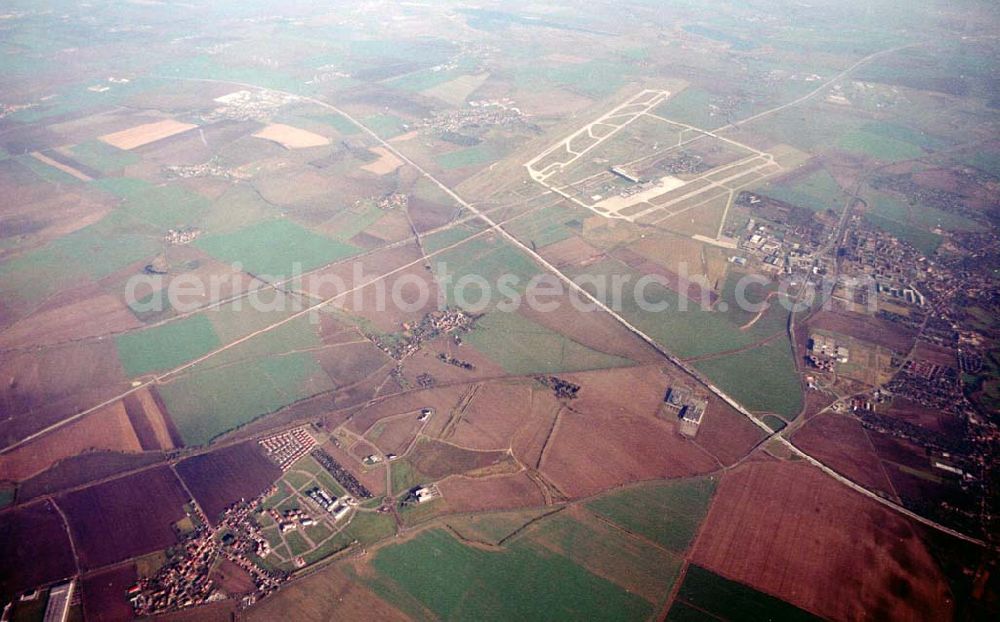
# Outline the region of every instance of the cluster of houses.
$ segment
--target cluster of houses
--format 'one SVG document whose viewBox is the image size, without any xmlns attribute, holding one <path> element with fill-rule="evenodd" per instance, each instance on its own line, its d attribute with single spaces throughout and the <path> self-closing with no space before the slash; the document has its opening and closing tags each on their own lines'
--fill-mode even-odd
<svg viewBox="0 0 1000 622">
<path fill-rule="evenodd" d="M 212 570 L 220 556 L 228 559 L 248 574 L 253 580 L 255 588 L 253 598 L 266 596 L 275 590 L 285 578 L 283 574 L 264 569 L 253 561 L 252 556 L 262 558 L 270 552 L 269 544 L 252 517 L 261 501 L 275 491 L 273 487 L 250 502 L 237 503 L 226 510 L 217 527 L 211 528 L 205 516 L 200 516 L 200 525 L 188 536 L 163 567 L 152 577 L 142 578 L 127 591 L 137 618 L 185 608 L 227 597 L 212 580 Z"/>
<path fill-rule="evenodd" d="M 260 445 L 265 451 L 268 457 L 276 463 L 283 472 L 288 470 L 293 464 L 312 450 L 317 444 L 315 439 L 305 426 L 302 426 L 263 438 L 258 441 Z"/>
</svg>

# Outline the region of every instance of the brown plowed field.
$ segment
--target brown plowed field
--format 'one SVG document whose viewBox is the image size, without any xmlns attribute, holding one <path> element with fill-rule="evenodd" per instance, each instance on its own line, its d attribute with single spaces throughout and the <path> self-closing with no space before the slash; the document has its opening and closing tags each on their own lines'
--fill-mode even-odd
<svg viewBox="0 0 1000 622">
<path fill-rule="evenodd" d="M 946 414 L 936 409 L 927 407 L 903 398 L 895 398 L 887 414 L 891 416 L 926 429 L 959 439 L 963 436 L 964 422 L 956 416 Z"/>
<path fill-rule="evenodd" d="M 793 434 L 793 442 L 800 448 L 850 479 L 870 489 L 883 491 L 895 496 L 882 468 L 881 462 L 875 452 L 866 432 L 857 420 L 847 416 L 830 413 L 826 413 L 813 418 Z"/>
<path fill-rule="evenodd" d="M 662 356 L 623 327 L 606 313 L 598 310 L 590 311 L 581 311 L 576 309 L 568 294 L 562 297 L 550 297 L 542 298 L 546 303 L 551 300 L 558 303 L 558 308 L 550 312 L 530 309 L 531 305 L 523 304 L 518 312 L 530 320 L 566 336 L 575 341 L 596 350 L 632 360 L 638 363 L 662 363 Z"/>
<path fill-rule="evenodd" d="M 185 516 L 181 506 L 189 499 L 169 467 L 159 467 L 62 495 L 57 501 L 66 514 L 73 534 L 82 568 L 95 568 L 170 546 L 177 541 L 171 525 Z"/>
<path fill-rule="evenodd" d="M 135 584 L 138 578 L 135 566 L 131 564 L 85 577 L 81 583 L 81 597 L 85 618 L 89 622 L 125 622 L 133 619 L 132 608 L 126 596 L 127 589 Z"/>
<path fill-rule="evenodd" d="M 730 465 L 742 458 L 765 436 L 764 432 L 749 420 L 719 398 L 712 395 L 698 431 L 695 442 L 717 458 L 725 465 Z"/>
<path fill-rule="evenodd" d="M 127 396 L 123 400 L 130 421 L 143 450 L 152 450 L 171 449 L 179 445 L 176 432 L 173 431 L 173 426 L 161 405 L 148 388 L 144 388 Z"/>
<path fill-rule="evenodd" d="M 411 196 L 407 208 L 414 227 L 419 233 L 425 232 L 442 226 L 450 222 L 456 215 L 458 210 L 455 206 L 438 204 L 415 196 Z"/>
<path fill-rule="evenodd" d="M 403 363 L 406 378 L 414 385 L 419 374 L 429 373 L 439 385 L 465 382 L 502 377 L 508 375 L 505 370 L 479 350 L 468 344 L 456 345 L 451 335 L 443 335 L 426 344 L 420 351 L 409 357 Z M 442 352 L 473 365 L 474 369 L 465 369 L 443 362 L 436 357 Z"/>
<path fill-rule="evenodd" d="M 321 366 L 334 383 L 339 387 L 349 386 L 359 382 L 373 374 L 388 363 L 391 359 L 370 342 L 365 341 L 357 343 L 343 344 L 334 347 L 326 348 L 316 353 L 316 357 Z M 359 338 L 356 333 L 353 338 Z"/>
<path fill-rule="evenodd" d="M 481 450 L 510 448 L 514 434 L 531 414 L 533 397 L 537 394 L 540 400 L 549 392 L 545 390 L 534 391 L 530 382 L 520 381 L 516 382 L 496 382 L 483 386 L 453 428 L 453 433 L 444 439 L 459 445 Z"/>
<path fill-rule="evenodd" d="M 104 294 L 74 302 L 55 308 L 40 311 L 18 322 L 0 334 L 0 348 L 14 348 L 57 343 L 89 337 L 106 333 L 110 330 L 130 330 L 142 325 L 117 297 L 108 294 Z"/>
<path fill-rule="evenodd" d="M 89 450 L 106 450 L 124 452 L 138 452 L 143 449 L 126 413 L 125 405 L 120 401 L 109 405 L 90 415 L 67 425 L 0 456 L 0 471 L 7 479 L 24 480 L 45 470 L 60 461 Z"/>
<path fill-rule="evenodd" d="M 384 453 L 401 455 L 408 447 L 424 423 L 419 421 L 417 413 L 410 413 L 404 415 L 390 418 L 377 423 L 367 437 L 371 441 Z"/>
<path fill-rule="evenodd" d="M 412 619 L 377 596 L 360 581 L 344 572 L 340 566 L 329 566 L 317 572 L 285 585 L 277 592 L 245 612 L 245 618 L 251 622 L 272 622 L 276 620 L 293 620 L 303 622 L 327 622 L 332 619 L 341 620 L 377 620 L 387 622 L 399 622 Z"/>
<path fill-rule="evenodd" d="M 165 458 L 164 454 L 156 452 L 146 452 L 138 454 L 124 454 L 113 452 L 102 451 L 85 453 L 63 460 L 48 470 L 21 483 L 17 493 L 18 501 L 22 503 L 41 496 L 58 493 L 124 472 L 149 467 Z"/>
<path fill-rule="evenodd" d="M 497 468 L 509 472 L 517 469 L 508 453 L 504 451 L 477 451 L 466 449 L 436 440 L 422 439 L 407 457 L 410 463 L 421 473 L 433 479 L 440 479 L 453 474 L 489 471 L 494 472 Z"/>
<path fill-rule="evenodd" d="M 754 461 L 724 475 L 695 548 L 692 561 L 733 580 L 737 580 L 824 617 L 836 620 L 914 620 L 949 619 L 952 610 L 948 583 L 907 519 L 848 489 L 805 463 Z"/>
<path fill-rule="evenodd" d="M 597 260 L 603 256 L 603 252 L 575 235 L 571 237 L 542 247 L 539 251 L 549 262 L 558 267 L 578 267 Z"/>
<path fill-rule="evenodd" d="M 579 395 L 562 414 L 543 457 L 540 470 L 562 490 L 572 497 L 587 496 L 627 482 L 658 478 L 683 477 L 705 473 L 719 468 L 711 456 L 679 435 L 675 424 L 656 415 L 669 379 L 655 366 L 563 375 L 567 379 L 582 386 Z"/>
<path fill-rule="evenodd" d="M 901 353 L 907 352 L 913 344 L 916 334 L 911 330 L 893 323 L 873 318 L 845 312 L 827 311 L 821 311 L 811 318 L 808 323 L 809 330 L 817 329 L 833 331 L 888 348 Z"/>
<path fill-rule="evenodd" d="M 68 577 L 76 573 L 71 546 L 62 521 L 55 507 L 48 500 L 33 505 L 0 513 L 0 600 L 7 602 L 18 592 Z"/>
<path fill-rule="evenodd" d="M 281 476 L 281 469 L 265 456 L 256 442 L 250 441 L 186 459 L 176 465 L 177 472 L 210 520 L 214 521 L 228 507 L 239 501 L 252 499 L 266 490 Z"/>
<path fill-rule="evenodd" d="M 945 348 L 924 342 L 920 342 L 917 346 L 914 353 L 914 358 L 918 360 L 926 360 L 942 366 L 955 368 L 957 365 L 957 356 L 955 351 L 949 348 Z"/>
<path fill-rule="evenodd" d="M 235 614 L 238 604 L 236 600 L 225 600 L 208 604 L 163 614 L 156 617 L 156 622 L 232 622 L 235 618 Z"/>
<path fill-rule="evenodd" d="M 514 433 L 511 440 L 511 449 L 515 456 L 524 464 L 535 469 L 540 465 L 543 452 L 546 447 L 558 415 L 563 407 L 547 389 L 535 391 L 531 403 L 531 409 L 523 426 Z"/>
<path fill-rule="evenodd" d="M 492 510 L 500 510 L 540 506 L 544 505 L 544 497 L 538 487 L 525 473 L 521 472 L 514 475 L 483 478 L 467 478 L 459 476 L 450 477 L 437 484 L 447 503 L 450 510 L 454 512 L 462 512 Z"/>
<path fill-rule="evenodd" d="M 363 434 L 378 421 L 386 417 L 408 412 L 414 412 L 426 407 L 434 408 L 434 412 L 428 425 L 429 429 L 433 424 L 443 425 L 442 421 L 448 418 L 450 412 L 469 387 L 458 385 L 407 393 L 402 395 L 385 399 L 354 414 L 349 424 L 349 428 L 357 434 Z"/>
<path fill-rule="evenodd" d="M 249 573 L 228 558 L 221 558 L 218 564 L 212 573 L 211 577 L 212 583 L 224 592 L 232 596 L 248 594 L 256 590 L 253 578 Z"/>
<path fill-rule="evenodd" d="M 45 350 L 7 354 L 0 358 L 0 411 L 6 415 L 0 423 L 0 442 L 7 444 L 121 393 L 129 387 L 118 359 L 116 348 L 112 339 L 97 342 Z"/>
<path fill-rule="evenodd" d="M 374 224 L 365 229 L 365 233 L 386 242 L 395 242 L 412 236 L 412 231 L 408 220 L 405 213 L 401 210 L 393 210 L 381 218 Z"/>
</svg>

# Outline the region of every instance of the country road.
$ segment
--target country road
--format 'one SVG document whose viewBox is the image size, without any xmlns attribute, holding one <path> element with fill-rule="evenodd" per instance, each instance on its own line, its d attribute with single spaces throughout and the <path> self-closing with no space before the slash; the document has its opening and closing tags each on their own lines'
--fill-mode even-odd
<svg viewBox="0 0 1000 622">
<path fill-rule="evenodd" d="M 760 419 L 694 369 L 675 356 L 629 321 L 586 290 L 530 247 L 518 239 L 490 216 L 477 208 L 355 118 L 338 107 L 318 99 L 245 83 L 217 79 L 178 78 L 163 76 L 175 80 L 224 84 L 269 91 L 294 97 L 327 109 L 342 116 L 380 144 L 385 149 L 410 166 L 460 205 L 487 225 L 486 229 L 476 235 L 494 232 L 519 249 L 573 291 L 610 316 L 626 329 L 709 390 L 798 457 L 805 460 L 837 481 L 885 506 L 922 524 L 965 541 L 987 547 L 984 541 L 960 532 L 922 516 L 859 485 L 798 448 L 784 436 L 775 433 Z M 306 314 L 316 311 L 340 297 L 364 287 L 390 274 L 424 262 L 424 257 L 413 262 L 306 308 L 280 321 L 238 339 L 181 366 L 147 380 L 122 394 L 38 432 L 2 449 L 0 453 L 8 451 L 156 382 L 160 382 L 216 355 Z M 713 132 L 723 131 L 806 101 L 852 71 L 875 57 L 912 46 L 904 46 L 868 55 L 805 96 L 739 122 L 718 129 Z"/>
</svg>

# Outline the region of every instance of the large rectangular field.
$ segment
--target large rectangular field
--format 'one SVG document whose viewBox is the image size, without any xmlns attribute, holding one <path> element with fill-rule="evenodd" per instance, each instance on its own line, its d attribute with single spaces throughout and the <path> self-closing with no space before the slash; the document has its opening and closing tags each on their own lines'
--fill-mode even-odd
<svg viewBox="0 0 1000 622">
<path fill-rule="evenodd" d="M 587 503 L 587 508 L 631 532 L 678 553 L 686 551 L 708 511 L 709 504 L 716 485 L 713 477 L 654 483 L 610 493 Z"/>
<path fill-rule="evenodd" d="M 852 491 L 808 464 L 757 460 L 743 464 L 723 477 L 691 561 L 716 573 L 782 599 L 819 616 L 832 619 L 888 618 L 919 619 L 931 612 L 936 619 L 948 619 L 953 605 L 947 580 L 907 519 Z"/>
<path fill-rule="evenodd" d="M 256 442 L 250 441 L 186 459 L 176 465 L 177 472 L 210 521 L 214 521 L 226 508 L 242 500 L 249 500 L 261 494 L 281 476 L 281 469 L 263 454 Z"/>
<path fill-rule="evenodd" d="M 780 620 L 790 622 L 808 622 L 821 619 L 792 605 L 742 584 L 726 579 L 699 566 L 692 564 L 687 568 L 683 582 L 668 615 L 668 620 L 703 619 L 698 613 L 707 613 L 709 617 L 733 621 L 750 619 L 761 620 Z"/>
<path fill-rule="evenodd" d="M 123 130 L 100 136 L 100 140 L 119 149 L 128 150 L 134 149 L 150 143 L 155 142 L 197 127 L 195 124 L 181 122 L 173 119 L 164 119 L 164 120 L 147 123 Z"/>
<path fill-rule="evenodd" d="M 30 506 L 14 509 L 0 514 L 0 599 L 8 603 L 18 593 L 35 586 L 63 579 L 72 575 L 76 570 L 71 545 L 61 518 L 57 510 L 50 501 L 43 501 Z"/>
<path fill-rule="evenodd" d="M 492 551 L 464 545 L 446 531 L 436 529 L 423 532 L 405 542 L 380 549 L 370 561 L 378 575 L 372 582 L 389 602 L 402 606 L 411 598 L 441 619 L 520 619 L 613 620 L 646 618 L 653 610 L 648 602 L 609 581 L 590 572 L 568 558 L 523 541 L 518 541 L 501 550 Z"/>
<path fill-rule="evenodd" d="M 172 545 L 177 541 L 172 525 L 185 516 L 183 505 L 188 499 L 177 479 L 169 467 L 161 466 L 66 494 L 58 498 L 57 502 L 66 514 L 73 536 L 81 566 L 85 568 L 96 568 Z"/>
<path fill-rule="evenodd" d="M 260 416 L 332 388 L 333 383 L 310 352 L 298 353 L 243 361 L 214 367 L 212 359 L 193 367 L 183 375 L 159 386 L 159 391 L 184 442 L 188 446 L 205 444 L 221 434 L 246 424 Z"/>
</svg>

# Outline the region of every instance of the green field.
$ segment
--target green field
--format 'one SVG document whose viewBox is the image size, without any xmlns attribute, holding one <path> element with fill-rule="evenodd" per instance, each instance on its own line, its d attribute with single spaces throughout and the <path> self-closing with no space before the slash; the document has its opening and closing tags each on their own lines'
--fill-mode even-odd
<svg viewBox="0 0 1000 622">
<path fill-rule="evenodd" d="M 564 556 L 544 550 L 523 541 L 516 542 L 502 551 L 488 551 L 463 545 L 445 531 L 435 529 L 426 531 L 403 543 L 379 549 L 370 563 L 379 574 L 372 586 L 380 596 L 394 603 L 414 598 L 439 618 L 451 620 L 635 620 L 647 618 L 654 610 L 647 602 L 610 582 L 589 572 Z"/>
<path fill-rule="evenodd" d="M 682 560 L 680 556 L 649 544 L 584 512 L 562 512 L 545 519 L 532 526 L 524 538 L 540 547 L 565 556 L 578 565 L 645 599 L 652 605 L 657 606 L 670 591 L 680 573 Z"/>
<path fill-rule="evenodd" d="M 871 224 L 910 244 L 927 256 L 932 255 L 943 240 L 942 236 L 930 230 L 938 227 L 952 231 L 973 231 L 982 228 L 979 224 L 965 217 L 919 203 L 909 203 L 890 194 L 870 192 L 865 197 L 870 210 L 863 216 Z"/>
<path fill-rule="evenodd" d="M 0 509 L 4 508 L 13 503 L 16 492 L 16 486 L 13 484 L 5 482 L 0 483 Z"/>
<path fill-rule="evenodd" d="M 205 444 L 221 434 L 241 426 L 261 416 L 300 400 L 332 388 L 332 382 L 309 352 L 277 356 L 212 368 L 213 359 L 200 364 L 176 379 L 159 387 L 160 392 L 185 444 L 189 446 Z"/>
<path fill-rule="evenodd" d="M 784 143 L 806 151 L 817 151 L 827 149 L 836 144 L 840 137 L 858 130 L 864 123 L 856 115 L 846 111 L 842 112 L 821 108 L 818 104 L 811 107 L 807 105 L 787 109 L 751 122 L 747 127 L 770 137 L 777 142 Z"/>
<path fill-rule="evenodd" d="M 496 545 L 533 520 L 553 511 L 548 508 L 454 516 L 446 519 L 448 526 L 457 532 L 464 538 Z"/>
<path fill-rule="evenodd" d="M 704 129 L 710 130 L 725 124 L 725 119 L 711 116 L 709 105 L 711 98 L 711 94 L 703 90 L 689 87 L 678 93 L 656 108 L 654 112 L 659 116 Z"/>
<path fill-rule="evenodd" d="M 541 273 L 540 268 L 524 253 L 506 242 L 480 237 L 433 257 L 432 266 L 445 292 L 449 303 L 480 313 L 484 307 L 491 308 L 499 302 L 511 298 L 508 294 L 500 290 L 500 278 L 513 279 L 507 284 L 512 292 L 523 292 L 531 278 Z M 457 286 L 461 286 L 461 295 L 456 297 Z M 484 300 L 483 293 L 493 294 Z M 482 279 L 489 291 L 483 289 Z"/>
<path fill-rule="evenodd" d="M 360 122 L 380 137 L 385 139 L 394 137 L 402 134 L 407 131 L 407 122 L 395 115 L 389 114 L 377 114 L 365 118 Z"/>
<path fill-rule="evenodd" d="M 677 598 L 668 615 L 668 620 L 686 621 L 691 620 L 716 619 L 733 621 L 744 620 L 768 620 L 776 622 L 806 622 L 820 619 L 815 616 L 786 602 L 758 591 L 748 586 L 729 580 L 696 565 L 688 565 L 684 581 L 681 586 Z M 707 613 L 713 618 L 698 617 L 690 610 L 695 607 Z"/>
<path fill-rule="evenodd" d="M 583 274 L 602 276 L 608 284 L 618 275 L 628 279 L 622 292 L 620 313 L 633 324 L 677 355 L 686 358 L 733 350 L 753 344 L 785 330 L 788 312 L 775 298 L 771 298 L 761 318 L 744 330 L 740 328 L 752 321 L 756 315 L 755 311 L 741 309 L 736 296 L 737 286 L 743 274 L 732 270 L 723 286 L 719 303 L 710 308 L 703 307 L 700 302 L 682 299 L 675 291 L 651 282 L 642 293 L 646 301 L 653 304 L 666 303 L 665 310 L 645 309 L 640 307 L 634 286 L 641 275 L 622 263 L 614 260 L 604 260 L 587 267 Z M 764 286 L 752 283 L 744 289 L 747 302 L 760 303 L 768 293 L 776 288 L 770 284 Z M 586 289 L 596 293 L 592 286 L 585 285 Z M 606 303 L 612 303 L 609 295 L 605 295 Z"/>
<path fill-rule="evenodd" d="M 847 195 L 831 175 L 824 169 L 820 169 L 804 177 L 799 177 L 789 182 L 775 182 L 762 187 L 756 190 L 769 197 L 794 205 L 807 208 L 819 212 L 830 209 L 838 213 L 843 209 Z"/>
<path fill-rule="evenodd" d="M 0 289 L 4 292 L 5 304 L 10 305 L 17 303 L 31 307 L 41 302 L 62 289 L 78 283 L 89 276 L 86 265 L 81 265 L 61 249 L 66 245 L 58 241 L 0 263 Z"/>
<path fill-rule="evenodd" d="M 289 353 L 311 349 L 321 346 L 316 326 L 312 324 L 308 315 L 302 315 L 243 342 L 213 357 L 213 365 L 217 366 L 233 362 L 278 354 Z M 239 311 L 233 303 L 206 311 L 204 315 L 208 317 L 221 341 L 225 343 L 229 343 L 288 318 L 291 311 L 257 311 L 244 304 Z"/>
<path fill-rule="evenodd" d="M 81 180 L 55 167 L 41 161 L 29 155 L 21 155 L 14 158 L 16 162 L 33 173 L 40 179 L 55 184 L 71 186 L 81 184 Z"/>
<path fill-rule="evenodd" d="M 330 546 L 333 550 L 339 550 L 350 545 L 356 541 L 362 546 L 368 546 L 392 536 L 396 531 L 396 526 L 394 518 L 388 514 L 369 512 L 356 512 L 348 526 L 331 539 Z"/>
<path fill-rule="evenodd" d="M 334 232 L 336 239 L 346 241 L 374 224 L 383 217 L 386 216 L 386 212 L 378 208 L 369 201 L 366 206 L 359 209 L 345 209 L 338 213 L 325 223 L 325 227 Z"/>
<path fill-rule="evenodd" d="M 401 458 L 390 463 L 390 467 L 393 488 L 392 494 L 396 495 L 408 490 L 420 484 L 427 479 L 420 473 L 416 469 L 406 458 Z"/>
<path fill-rule="evenodd" d="M 956 157 L 958 161 L 978 169 L 993 177 L 1000 178 L 1000 150 L 996 150 L 988 149 L 978 149 L 974 152 Z"/>
<path fill-rule="evenodd" d="M 503 153 L 494 146 L 487 144 L 483 144 L 435 156 L 435 160 L 442 169 L 447 170 L 455 169 L 473 166 L 482 166 L 498 160 L 503 157 Z"/>
<path fill-rule="evenodd" d="M 122 198 L 131 198 L 136 197 L 147 191 L 153 187 L 149 182 L 139 179 L 130 177 L 108 177 L 92 181 L 91 185 L 113 195 Z"/>
<path fill-rule="evenodd" d="M 359 250 L 352 245 L 314 233 L 293 222 L 283 219 L 274 219 L 251 225 L 230 233 L 201 236 L 193 244 L 224 262 L 241 262 L 243 270 L 255 275 L 280 276 L 290 276 L 297 265 L 306 271 L 355 254 Z"/>
<path fill-rule="evenodd" d="M 200 222 L 200 226 L 205 234 L 231 233 L 245 227 L 273 218 L 276 212 L 275 208 L 267 203 L 260 195 L 247 185 L 234 185 L 229 188 L 206 208 Z"/>
<path fill-rule="evenodd" d="M 631 531 L 676 552 L 681 553 L 687 550 L 707 512 L 716 484 L 715 480 L 709 477 L 650 484 L 608 494 L 588 503 L 586 508 Z"/>
<path fill-rule="evenodd" d="M 565 224 L 579 216 L 574 211 L 561 205 L 546 208 L 513 221 L 506 227 L 509 232 L 524 243 L 539 248 L 565 239 L 571 236 L 574 232 Z"/>
<path fill-rule="evenodd" d="M 919 146 L 881 133 L 875 133 L 863 129 L 859 129 L 840 136 L 836 143 L 837 147 L 844 150 L 869 156 L 877 160 L 892 162 L 917 158 L 921 157 L 925 153 Z"/>
<path fill-rule="evenodd" d="M 199 224 L 201 218 L 205 215 L 209 202 L 206 198 L 182 187 L 174 185 L 154 186 L 140 180 L 119 178 L 101 180 L 94 184 L 125 199 L 117 210 L 120 216 L 125 216 L 163 231 L 172 228 Z"/>
<path fill-rule="evenodd" d="M 422 239 L 422 245 L 427 253 L 433 253 L 464 240 L 478 232 L 474 225 L 463 224 L 440 231 L 427 236 Z M 434 257 L 435 263 L 440 258 Z"/>
<path fill-rule="evenodd" d="M 300 556 L 310 548 L 303 536 L 295 531 L 291 531 L 283 536 L 289 548 L 289 554 L 294 557 Z"/>
<path fill-rule="evenodd" d="M 787 425 L 783 419 L 774 415 L 766 415 L 763 419 L 764 423 L 767 424 L 770 429 L 776 432 L 781 430 Z"/>
<path fill-rule="evenodd" d="M 171 369 L 205 354 L 219 347 L 221 343 L 208 318 L 203 315 L 197 315 L 140 331 L 126 333 L 115 338 L 118 353 L 126 374 L 133 377 L 152 372 Z"/>
<path fill-rule="evenodd" d="M 350 135 L 358 133 L 362 130 L 356 125 L 343 116 L 338 114 L 324 114 L 314 117 L 314 118 L 335 128 L 340 133 L 344 135 Z"/>
<path fill-rule="evenodd" d="M 935 207 L 916 202 L 908 202 L 893 195 L 881 193 L 870 193 L 865 196 L 871 215 L 927 230 L 938 228 L 954 231 L 972 231 L 982 228 L 979 224 L 963 216 L 944 211 Z"/>
<path fill-rule="evenodd" d="M 909 143 L 925 149 L 937 149 L 946 145 L 947 141 L 919 130 L 907 126 L 885 121 L 867 123 L 861 129 L 868 133 L 898 141 Z"/>
<path fill-rule="evenodd" d="M 466 337 L 466 341 L 502 366 L 509 373 L 521 375 L 540 373 L 551 373 L 633 366 L 633 361 L 590 349 L 561 334 L 535 323 L 516 313 L 498 312 L 491 313 L 479 320 L 474 330 Z"/>
<path fill-rule="evenodd" d="M 802 391 L 791 350 L 786 339 L 776 339 L 770 343 L 742 352 L 697 362 L 693 365 L 707 376 L 724 391 L 750 410 L 773 412 L 788 418 L 795 418 L 802 409 Z"/>
<path fill-rule="evenodd" d="M 132 152 L 119 149 L 96 139 L 81 143 L 70 148 L 73 159 L 88 167 L 104 173 L 113 173 L 140 161 L 140 157 Z"/>
<path fill-rule="evenodd" d="M 898 221 L 870 214 L 865 214 L 864 219 L 872 225 L 911 245 L 927 257 L 933 255 L 943 240 L 942 236 Z"/>
<path fill-rule="evenodd" d="M 0 264 L 0 286 L 11 301 L 16 300 L 31 304 L 37 303 L 63 289 L 80 284 L 87 279 L 100 279 L 112 274 L 135 262 L 151 259 L 161 248 L 159 238 L 121 230 L 113 214 L 100 221 L 57 239 L 41 247 L 12 258 Z"/>
<path fill-rule="evenodd" d="M 550 88 L 554 85 L 573 91 L 590 98 L 598 98 L 608 96 L 624 85 L 630 72 L 628 64 L 596 60 L 592 60 L 584 63 L 572 63 L 546 66 L 534 64 L 519 68 L 515 75 L 515 83 L 518 88 L 527 89 Z"/>
</svg>

